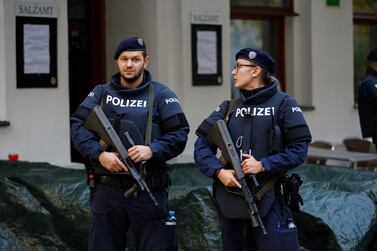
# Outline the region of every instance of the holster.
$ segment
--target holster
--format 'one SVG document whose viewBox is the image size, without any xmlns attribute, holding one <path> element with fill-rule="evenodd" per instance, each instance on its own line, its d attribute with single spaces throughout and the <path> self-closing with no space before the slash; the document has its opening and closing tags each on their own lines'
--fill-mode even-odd
<svg viewBox="0 0 377 251">
<path fill-rule="evenodd" d="M 300 210 L 300 205 L 304 204 L 303 200 L 299 193 L 299 189 L 303 182 L 301 178 L 298 174 L 294 173 L 289 176 L 288 175 L 284 175 L 280 180 L 278 184 L 279 184 L 276 188 L 276 192 L 280 198 L 292 211 L 293 212 L 299 212 Z"/>
</svg>

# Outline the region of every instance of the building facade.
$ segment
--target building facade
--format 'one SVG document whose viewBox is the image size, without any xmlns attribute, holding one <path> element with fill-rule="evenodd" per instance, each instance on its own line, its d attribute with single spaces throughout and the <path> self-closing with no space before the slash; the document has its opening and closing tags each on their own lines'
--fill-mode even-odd
<svg viewBox="0 0 377 251">
<path fill-rule="evenodd" d="M 268 50 L 276 57 L 279 64 L 278 76 L 283 88 L 301 104 L 314 140 L 326 140 L 334 144 L 340 144 L 345 137 L 361 137 L 358 114 L 355 108 L 354 79 L 354 13 L 352 0 L 330 1 L 293 0 L 275 1 L 281 8 L 271 9 L 261 6 L 247 6 L 249 1 L 211 0 L 97 0 L 93 1 L 53 0 L 0 0 L 0 159 L 7 159 L 9 153 L 18 153 L 20 160 L 50 162 L 55 164 L 66 165 L 76 160 L 71 153 L 69 126 L 70 113 L 92 88 L 95 84 L 105 82 L 116 70 L 113 53 L 118 43 L 127 36 L 137 35 L 145 39 L 151 60 L 150 69 L 155 79 L 166 84 L 177 93 L 192 129 L 186 149 L 175 161 L 180 163 L 193 162 L 193 145 L 196 138 L 194 131 L 201 121 L 224 99 L 232 97 L 231 71 L 234 64 L 234 52 L 240 46 L 248 45 Z M 44 50 L 27 48 L 28 40 L 36 36 L 36 44 L 46 41 L 57 55 L 48 57 L 41 63 L 26 61 L 26 56 Z M 28 73 L 36 75 L 33 84 L 21 85 L 22 75 L 28 79 Z M 46 86 L 38 82 L 38 70 L 49 76 Z M 203 78 L 198 85 L 196 77 L 206 77 L 206 72 L 214 75 L 216 80 Z M 41 39 L 32 31 L 46 28 L 42 36 L 50 39 Z M 26 29 L 29 19 L 38 20 L 30 30 Z M 56 74 L 46 66 L 48 62 L 56 64 Z M 212 60 L 217 62 L 213 67 L 201 67 Z M 29 6 L 26 13 L 21 13 L 20 6 Z M 53 7 L 54 15 L 42 13 Z M 34 69 L 36 64 L 47 69 Z M 56 31 L 56 40 L 51 39 Z M 22 48 L 24 57 L 19 55 Z"/>
</svg>

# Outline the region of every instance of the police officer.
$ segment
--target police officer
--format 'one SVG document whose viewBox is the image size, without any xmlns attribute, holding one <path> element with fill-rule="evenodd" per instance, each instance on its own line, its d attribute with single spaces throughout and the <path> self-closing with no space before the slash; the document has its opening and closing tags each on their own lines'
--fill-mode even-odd
<svg viewBox="0 0 377 251">
<path fill-rule="evenodd" d="M 367 57 L 369 64 L 367 71 L 359 83 L 358 92 L 358 108 L 362 135 L 364 138 L 371 137 L 377 149 L 377 47 L 376 49 L 371 50 Z"/>
<path fill-rule="evenodd" d="M 308 144 L 311 140 L 311 135 L 300 108 L 293 98 L 278 90 L 278 83 L 270 77 L 275 73 L 276 65 L 274 59 L 264 51 L 252 48 L 245 48 L 236 53 L 236 64 L 232 72 L 235 87 L 240 90 L 240 97 L 229 101 L 222 102 L 215 110 L 197 129 L 198 138 L 195 143 L 194 155 L 196 164 L 203 173 L 215 180 L 214 195 L 219 206 L 219 213 L 222 232 L 223 250 L 230 251 L 245 250 L 274 251 L 299 250 L 297 230 L 292 218 L 292 213 L 283 198 L 278 179 L 289 170 L 303 163 L 307 155 Z M 239 155 L 243 172 L 248 176 L 255 175 L 258 184 L 252 184 L 250 176 L 248 184 L 255 196 L 261 198 L 257 203 L 260 215 L 265 226 L 267 235 L 263 234 L 261 228 L 253 228 L 247 210 L 246 204 L 240 196 L 230 192 L 233 187 L 241 187 L 232 169 L 221 162 L 216 156 L 217 149 L 207 141 L 208 124 L 212 124 L 221 119 L 225 119 L 232 140 Z"/>
<path fill-rule="evenodd" d="M 93 191 L 91 210 L 93 217 L 88 242 L 89 250 L 125 250 L 127 243 L 126 234 L 131 224 L 133 226 L 136 246 L 137 250 L 178 250 L 175 227 L 164 223 L 169 210 L 167 198 L 167 190 L 170 180 L 167 173 L 166 161 L 175 157 L 184 150 L 189 132 L 189 125 L 179 103 L 177 96 L 167 87 L 159 82 L 153 81 L 150 73 L 146 70 L 149 60 L 147 55 L 145 42 L 140 37 L 129 37 L 122 41 L 117 48 L 114 55 L 119 70 L 108 83 L 95 86 L 71 117 L 71 135 L 74 146 L 94 167 L 94 173 L 96 186 Z M 101 106 L 108 119 L 121 138 L 125 131 L 129 131 L 136 145 L 128 149 L 128 155 L 136 165 L 140 167 L 140 172 L 151 190 L 158 203 L 157 207 L 145 191 L 138 190 L 130 196 L 123 196 L 135 183 L 131 176 L 126 174 L 127 168 L 114 151 L 99 143 L 98 135 L 84 127 L 84 121 L 93 107 L 97 105 Z"/>
</svg>

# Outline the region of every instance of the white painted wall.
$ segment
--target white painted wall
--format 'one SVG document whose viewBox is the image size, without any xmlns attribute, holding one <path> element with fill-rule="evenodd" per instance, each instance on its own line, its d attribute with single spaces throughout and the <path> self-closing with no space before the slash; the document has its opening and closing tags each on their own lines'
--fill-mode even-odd
<svg viewBox="0 0 377 251">
<path fill-rule="evenodd" d="M 345 137 L 361 137 L 361 134 L 357 111 L 353 106 L 353 39 L 352 0 L 342 0 L 340 7 L 326 7 L 326 1 L 295 0 L 295 11 L 300 16 L 289 17 L 286 21 L 286 44 L 287 92 L 294 97 L 302 106 L 313 106 L 315 110 L 309 110 L 304 112 L 314 140 L 326 140 L 336 145 L 340 144 Z"/>
<path fill-rule="evenodd" d="M 5 78 L 6 80 L 5 61 L 5 29 L 4 0 L 0 0 L 0 120 L 7 120 L 7 116 L 6 112 L 7 108 L 6 103 L 6 83 Z"/>
<path fill-rule="evenodd" d="M 311 47 L 312 43 L 311 38 L 311 0 L 297 0 L 294 2 L 295 12 L 299 14 L 298 16 L 286 17 L 285 21 L 286 33 L 285 39 L 286 49 L 286 74 L 287 92 L 297 100 L 300 105 L 309 107 L 313 105 L 312 96 L 312 91 Z"/>
<path fill-rule="evenodd" d="M 50 2 L 55 2 L 58 7 L 57 37 L 58 45 L 57 56 L 58 60 L 57 64 L 58 72 L 58 88 L 28 88 L 16 89 L 16 58 L 15 35 L 15 0 L 2 0 L 0 10 L 3 9 L 3 14 L 0 19 L 5 20 L 5 36 L 0 36 L 0 52 L 3 45 L 5 54 L 4 57 L 0 57 L 0 73 L 4 71 L 0 78 L 0 90 L 4 90 L 5 85 L 5 109 L 6 119 L 12 123 L 9 127 L 0 127 L 0 159 L 7 159 L 8 153 L 15 152 L 19 154 L 20 160 L 37 161 L 45 161 L 58 164 L 70 162 L 69 119 L 68 70 L 68 40 L 67 17 L 67 1 L 50 0 Z M 36 1 L 29 0 L 31 3 Z M 4 95 L 3 91 L 0 97 Z"/>
<path fill-rule="evenodd" d="M 182 79 L 183 83 L 185 100 L 184 101 L 184 107 L 187 118 L 188 117 L 191 128 L 189 140 L 185 151 L 182 157 L 182 162 L 193 162 L 193 153 L 194 143 L 196 139 L 195 131 L 201 122 L 225 99 L 229 99 L 231 87 L 229 82 L 231 71 L 229 64 L 230 56 L 230 7 L 230 1 L 226 0 L 193 0 L 191 1 L 181 0 L 182 6 L 182 19 L 183 67 L 183 72 Z M 222 60 L 223 84 L 220 86 L 192 86 L 191 65 L 191 36 L 190 13 L 193 12 L 206 12 L 210 13 L 212 12 L 221 14 L 222 26 Z"/>
<path fill-rule="evenodd" d="M 355 136 L 361 137 L 360 129 L 357 110 L 353 106 L 353 39 L 352 0 L 343 0 L 340 7 L 326 7 L 325 1 L 309 1 L 310 5 L 310 23 L 311 47 L 307 54 L 301 55 L 301 61 L 307 56 L 311 59 L 311 71 L 312 95 L 315 111 L 304 112 L 312 133 L 313 139 L 320 139 L 329 141 L 335 144 L 340 144 L 343 138 Z"/>
</svg>

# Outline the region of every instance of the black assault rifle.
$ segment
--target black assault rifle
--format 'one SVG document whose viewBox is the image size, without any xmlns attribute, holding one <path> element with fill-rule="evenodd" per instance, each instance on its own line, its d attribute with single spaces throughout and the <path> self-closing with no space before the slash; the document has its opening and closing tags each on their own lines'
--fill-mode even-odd
<svg viewBox="0 0 377 251">
<path fill-rule="evenodd" d="M 212 127 L 209 132 L 207 138 L 209 142 L 215 145 L 221 150 L 222 156 L 227 164 L 230 164 L 233 169 L 234 169 L 237 179 L 241 185 L 242 193 L 247 203 L 249 215 L 250 213 L 251 223 L 254 228 L 260 226 L 262 230 L 263 234 L 267 234 L 265 227 L 258 212 L 258 209 L 255 202 L 254 197 L 251 192 L 247 184 L 245 174 L 243 173 L 239 158 L 234 146 L 225 122 L 222 120 L 218 120 Z M 256 180 L 253 181 L 256 182 Z"/>
<path fill-rule="evenodd" d="M 137 182 L 130 190 L 125 193 L 125 196 L 128 197 L 131 193 L 135 192 L 139 186 L 141 190 L 145 190 L 153 201 L 156 207 L 158 203 L 144 180 L 140 175 L 129 156 L 127 150 L 121 141 L 118 135 L 113 128 L 107 117 L 99 106 L 95 106 L 90 113 L 87 118 L 84 124 L 86 128 L 95 132 L 99 135 L 101 139 L 107 146 L 111 146 L 118 154 L 120 159 L 127 167 L 129 172 L 133 179 Z"/>
</svg>

